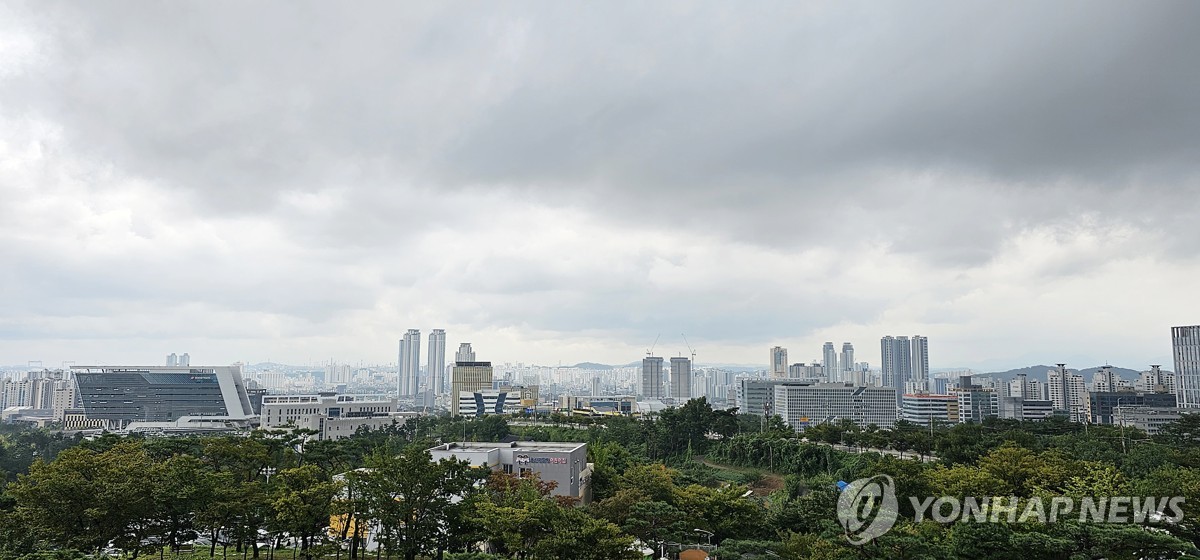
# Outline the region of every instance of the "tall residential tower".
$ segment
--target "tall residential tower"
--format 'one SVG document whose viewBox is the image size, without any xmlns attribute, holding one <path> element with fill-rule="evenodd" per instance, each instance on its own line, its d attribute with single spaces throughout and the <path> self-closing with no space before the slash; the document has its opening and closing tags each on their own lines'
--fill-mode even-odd
<svg viewBox="0 0 1200 560">
<path fill-rule="evenodd" d="M 823 353 L 822 366 L 824 375 L 829 382 L 834 382 L 841 381 L 841 373 L 838 367 L 838 359 L 836 351 L 832 342 L 825 342 L 823 348 Z"/>
<path fill-rule="evenodd" d="M 445 380 L 445 350 L 446 346 L 445 331 L 441 329 L 433 329 L 429 336 L 428 342 L 427 369 L 427 393 L 439 395 L 446 393 Z"/>
<path fill-rule="evenodd" d="M 1172 328 L 1172 344 L 1175 368 L 1174 380 L 1179 408 L 1200 408 L 1200 325 L 1195 326 L 1181 326 Z"/>
<path fill-rule="evenodd" d="M 771 349 L 770 354 L 770 364 L 769 373 L 771 378 L 784 378 L 788 377 L 788 361 L 786 348 L 776 346 Z"/>
<path fill-rule="evenodd" d="M 923 390 L 928 390 L 928 382 L 930 373 L 929 368 L 928 341 L 926 337 L 919 335 L 915 335 L 910 339 L 911 345 L 911 381 L 920 385 Z"/>
<path fill-rule="evenodd" d="M 683 357 L 671 357 L 670 362 L 670 397 L 674 399 L 678 403 L 692 399 L 691 382 L 691 362 L 689 358 Z"/>
<path fill-rule="evenodd" d="M 648 356 L 642 360 L 641 383 L 641 396 L 643 400 L 659 400 L 664 397 L 663 388 L 663 357 Z"/>
<path fill-rule="evenodd" d="M 416 329 L 409 329 L 404 336 L 399 345 L 398 364 L 398 394 L 402 397 L 408 397 L 415 396 L 419 389 L 419 373 L 420 331 Z"/>
</svg>

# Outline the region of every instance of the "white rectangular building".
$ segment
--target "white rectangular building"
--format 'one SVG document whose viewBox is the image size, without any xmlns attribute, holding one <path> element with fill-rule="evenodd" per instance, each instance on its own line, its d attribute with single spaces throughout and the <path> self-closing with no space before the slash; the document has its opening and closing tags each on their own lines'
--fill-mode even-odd
<svg viewBox="0 0 1200 560">
<path fill-rule="evenodd" d="M 933 394 L 905 394 L 902 398 L 901 419 L 923 426 L 939 424 L 955 424 L 960 422 L 959 401 L 957 395 Z"/>
<path fill-rule="evenodd" d="M 419 414 L 396 412 L 398 399 L 382 395 L 356 395 L 323 393 L 306 395 L 263 395 L 261 414 L 261 428 L 274 430 L 294 428 L 314 431 L 309 440 L 336 440 L 354 435 L 360 428 L 378 429 L 395 424 L 403 425 L 407 418 Z"/>
<path fill-rule="evenodd" d="M 837 422 L 846 418 L 860 426 L 875 425 L 882 428 L 892 428 L 897 418 L 896 395 L 894 389 L 887 387 L 860 387 L 845 383 L 817 383 L 812 385 L 780 384 L 775 386 L 774 401 L 776 412 L 788 425 L 798 430 L 813 424 L 827 422 Z"/>
</svg>

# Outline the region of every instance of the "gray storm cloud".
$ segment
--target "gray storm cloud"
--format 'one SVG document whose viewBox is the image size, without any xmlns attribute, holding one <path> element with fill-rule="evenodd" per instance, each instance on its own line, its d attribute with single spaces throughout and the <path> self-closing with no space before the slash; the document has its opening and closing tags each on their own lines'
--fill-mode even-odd
<svg viewBox="0 0 1200 560">
<path fill-rule="evenodd" d="M 811 4 L 793 3 L 354 4 L 296 3 L 28 3 L 6 7 L 0 68 L 3 208 L 0 252 L 25 272 L 0 279 L 9 297 L 3 338 L 55 340 L 53 317 L 121 315 L 119 302 L 187 307 L 201 338 L 215 335 L 232 312 L 276 319 L 249 323 L 265 342 L 229 347 L 230 354 L 278 344 L 297 325 L 332 351 L 387 356 L 384 343 L 408 326 L 441 321 L 468 333 L 520 329 L 548 339 L 582 334 L 599 359 L 623 354 L 666 324 L 689 329 L 736 361 L 779 339 L 809 343 L 847 332 L 869 348 L 881 333 L 919 328 L 954 338 L 991 313 L 1012 314 L 995 328 L 1019 330 L 1047 310 L 1013 305 L 1082 275 L 1098 301 L 1128 288 L 1114 277 L 1148 267 L 1183 278 L 1193 271 L 1200 237 L 1178 233 L 1200 215 L 1200 91 L 1199 5 L 1193 2 Z M 1179 316 L 1166 292 L 1126 317 L 1131 326 L 1162 331 Z M 987 335 L 966 335 L 951 358 L 970 365 Z M 1061 297 L 1061 313 L 1084 321 L 1090 310 Z M 1162 353 L 1147 335 L 1129 355 Z M 1044 345 L 1079 343 L 1083 336 L 1057 334 Z M 0 355 L 23 359 L 15 343 Z"/>
</svg>

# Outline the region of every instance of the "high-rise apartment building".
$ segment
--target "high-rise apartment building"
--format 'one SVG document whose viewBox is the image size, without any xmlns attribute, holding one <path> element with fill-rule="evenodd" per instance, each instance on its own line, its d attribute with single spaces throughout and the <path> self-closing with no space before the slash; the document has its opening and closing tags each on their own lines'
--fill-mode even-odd
<svg viewBox="0 0 1200 560">
<path fill-rule="evenodd" d="M 1172 344 L 1175 368 L 1175 383 L 1179 408 L 1200 408 L 1200 325 L 1172 327 Z"/>
<path fill-rule="evenodd" d="M 894 337 L 885 335 L 881 340 L 881 371 L 883 385 L 894 389 L 898 400 L 905 392 L 907 382 L 911 380 L 913 375 L 912 360 L 912 350 L 909 338 L 905 336 Z M 902 403 L 899 399 L 895 406 L 900 407 Z"/>
<path fill-rule="evenodd" d="M 663 382 L 663 357 L 648 356 L 642 360 L 641 383 L 641 395 L 643 399 L 648 401 L 664 399 Z"/>
<path fill-rule="evenodd" d="M 927 384 L 929 377 L 929 368 L 928 341 L 926 337 L 919 335 L 915 335 L 910 339 L 911 353 L 911 374 L 910 381 L 928 385 Z"/>
<path fill-rule="evenodd" d="M 179 356 L 179 361 L 178 366 L 183 367 L 190 367 L 190 354 L 185 352 Z"/>
<path fill-rule="evenodd" d="M 840 381 L 853 381 L 854 377 L 854 348 L 852 344 L 848 342 L 843 342 L 839 364 L 841 373 L 840 376 Z"/>
<path fill-rule="evenodd" d="M 1142 372 L 1136 387 L 1138 391 L 1147 392 L 1157 392 L 1176 393 L 1175 381 L 1175 375 L 1162 371 L 1160 365 L 1151 365 L 1149 371 Z"/>
<path fill-rule="evenodd" d="M 179 362 L 177 354 L 173 353 L 166 356 L 166 366 L 173 367 L 177 366 Z"/>
<path fill-rule="evenodd" d="M 1055 410 L 1066 412 L 1072 421 L 1082 422 L 1087 420 L 1087 391 L 1083 376 L 1068 372 L 1064 364 L 1057 364 L 1057 369 L 1047 370 L 1047 382 L 1049 398 Z"/>
<path fill-rule="evenodd" d="M 670 360 L 670 397 L 676 401 L 676 403 L 681 403 L 692 398 L 691 383 L 692 376 L 690 359 L 685 357 L 672 357 Z"/>
<path fill-rule="evenodd" d="M 823 351 L 822 364 L 825 376 L 829 382 L 837 382 L 842 380 L 838 366 L 838 359 L 836 351 L 832 342 L 825 342 L 823 346 Z"/>
<path fill-rule="evenodd" d="M 409 329 L 400 342 L 398 358 L 398 394 L 402 397 L 409 397 L 417 395 L 419 388 L 420 331 L 416 329 Z"/>
<path fill-rule="evenodd" d="M 426 392 L 433 395 L 440 395 L 446 392 L 444 375 L 446 342 L 444 329 L 433 329 L 429 336 L 428 342 L 427 365 L 426 369 L 428 380 Z"/>
<path fill-rule="evenodd" d="M 770 355 L 770 367 L 769 372 L 771 378 L 784 378 L 788 377 L 788 365 L 787 350 L 779 346 L 771 348 Z"/>
<path fill-rule="evenodd" d="M 1112 370 L 1110 366 L 1104 366 L 1093 374 L 1092 389 L 1093 392 L 1113 392 L 1117 391 L 1119 386 L 1118 377 Z"/>
<path fill-rule="evenodd" d="M 352 380 L 352 369 L 350 365 L 346 364 L 338 364 L 332 361 L 325 367 L 325 383 L 328 385 L 347 384 Z"/>
</svg>

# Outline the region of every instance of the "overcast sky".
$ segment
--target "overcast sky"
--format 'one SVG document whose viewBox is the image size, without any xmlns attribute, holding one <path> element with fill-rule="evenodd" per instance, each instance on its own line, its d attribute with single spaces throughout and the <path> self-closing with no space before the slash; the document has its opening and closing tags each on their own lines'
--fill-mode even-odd
<svg viewBox="0 0 1200 560">
<path fill-rule="evenodd" d="M 856 343 L 858 358 L 878 366 L 880 336 L 926 334 L 933 367 L 1003 368 L 1064 361 L 1073 366 L 1171 364 L 1169 327 L 1200 321 L 1200 2 L 605 2 L 588 3 L 10 2 L 0 3 L 0 363 L 159 363 L 168 352 L 190 352 L 194 363 L 347 361 L 392 362 L 404 330 L 445 328 L 450 347 L 471 340 L 480 359 L 544 363 L 637 361 L 659 333 L 658 355 L 685 353 L 684 332 L 704 362 L 767 364 L 770 346 L 785 345 L 793 362 L 818 359 L 823 341 Z"/>
</svg>

